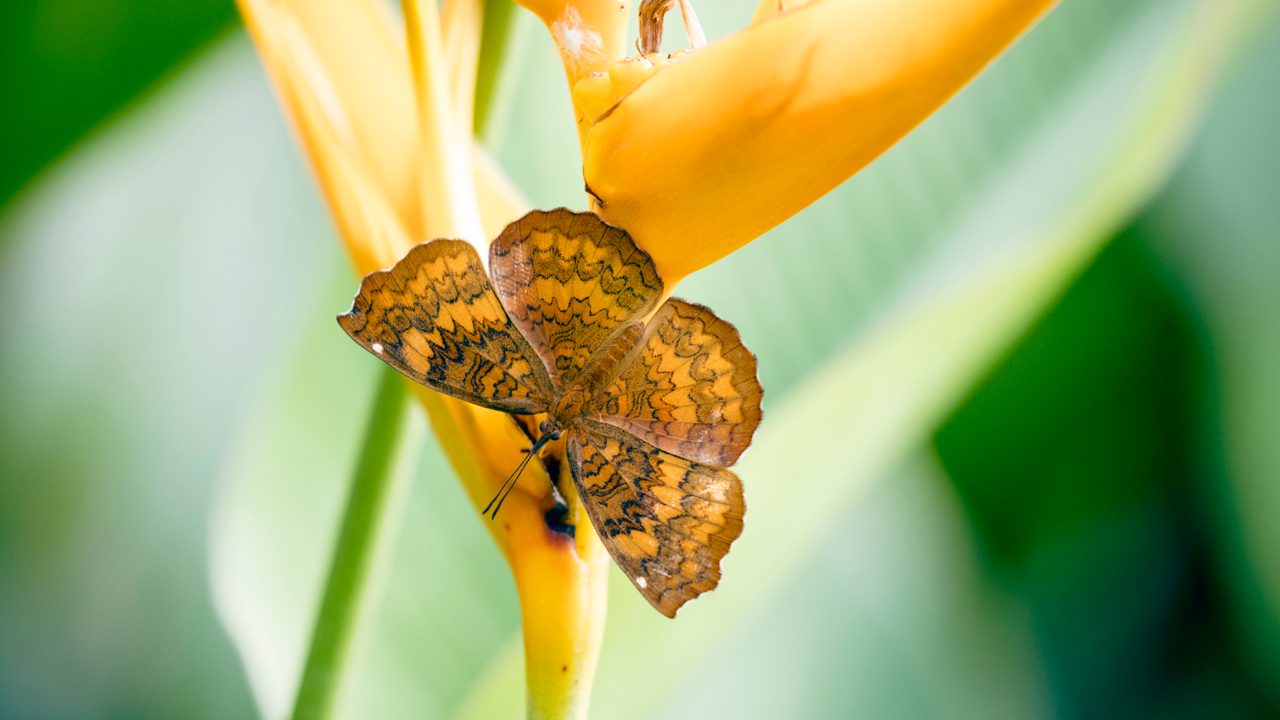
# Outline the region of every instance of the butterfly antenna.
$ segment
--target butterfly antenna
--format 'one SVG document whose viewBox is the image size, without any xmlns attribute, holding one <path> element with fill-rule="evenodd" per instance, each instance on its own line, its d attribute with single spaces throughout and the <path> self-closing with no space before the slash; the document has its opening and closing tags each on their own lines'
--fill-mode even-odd
<svg viewBox="0 0 1280 720">
<path fill-rule="evenodd" d="M 510 476 L 504 482 L 499 490 L 482 511 L 482 514 L 488 514 L 493 507 L 491 519 L 496 519 L 497 512 L 506 496 L 512 489 L 533 455 L 533 451 L 531 449 L 517 466 Z"/>
<path fill-rule="evenodd" d="M 552 433 L 544 433 L 534 444 L 507 479 L 499 490 L 482 511 L 482 514 L 487 514 L 492 506 L 491 519 L 495 519 L 506 498 L 514 488 L 520 476 L 530 461 L 552 437 Z"/>
</svg>

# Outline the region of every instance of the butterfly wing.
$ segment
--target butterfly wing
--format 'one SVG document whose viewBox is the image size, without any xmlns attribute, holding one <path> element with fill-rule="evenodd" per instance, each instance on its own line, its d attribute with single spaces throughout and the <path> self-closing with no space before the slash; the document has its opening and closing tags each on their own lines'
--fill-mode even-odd
<svg viewBox="0 0 1280 720">
<path fill-rule="evenodd" d="M 646 599 L 663 614 L 671 618 L 684 603 L 716 587 L 721 576 L 720 562 L 742 530 L 744 503 L 740 480 L 730 471 L 686 460 L 661 450 L 612 426 L 581 419 L 570 430 L 566 441 L 572 474 L 592 523 L 610 555 Z"/>
<path fill-rule="evenodd" d="M 645 328 L 644 335 L 619 366 L 611 382 L 600 391 L 584 411 L 587 417 L 622 429 L 666 451 L 696 461 L 721 466 L 733 465 L 748 445 L 761 419 L 762 390 L 758 379 L 756 358 L 743 346 L 737 330 L 705 307 L 673 298 L 664 303 Z"/>
<path fill-rule="evenodd" d="M 542 363 L 509 319 L 486 276 L 478 253 L 467 243 L 455 240 L 435 240 L 415 247 L 390 270 L 374 272 L 364 278 L 351 310 L 338 318 L 340 325 L 354 340 L 407 377 L 447 395 L 504 412 L 525 414 L 545 411 L 552 393 L 550 382 Z"/>
<path fill-rule="evenodd" d="M 648 315 L 663 294 L 663 285 L 648 255 L 638 248 L 625 231 L 608 225 L 593 214 L 560 209 L 551 211 L 533 211 L 506 228 L 490 247 L 490 267 L 495 288 L 510 317 L 545 363 L 556 386 L 567 387 L 618 331 Z"/>
</svg>

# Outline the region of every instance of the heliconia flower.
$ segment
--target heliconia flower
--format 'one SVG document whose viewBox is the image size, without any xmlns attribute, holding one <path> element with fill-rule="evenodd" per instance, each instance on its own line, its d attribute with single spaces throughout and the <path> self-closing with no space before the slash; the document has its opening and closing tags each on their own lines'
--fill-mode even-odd
<svg viewBox="0 0 1280 720">
<path fill-rule="evenodd" d="M 677 6 L 676 0 L 643 0 L 644 55 L 628 58 L 629 0 L 520 0 L 544 21 L 558 47 L 572 92 L 588 202 L 607 221 L 626 229 L 653 258 L 668 287 L 764 233 L 837 186 L 921 122 L 1054 4 L 1053 0 L 764 0 L 745 29 L 705 46 L 691 0 L 679 1 L 692 48 L 669 58 L 654 51 L 662 15 Z M 529 208 L 471 133 L 482 0 L 403 1 L 403 29 L 382 1 L 238 0 L 247 26 L 311 164 L 358 273 L 389 267 L 414 244 L 438 237 L 463 237 L 485 252 L 486 241 Z M 607 558 L 579 504 L 571 497 L 569 521 L 581 530 L 572 538 L 547 527 L 548 476 L 534 462 L 504 507 L 498 522 L 485 522 L 511 566 L 522 605 L 530 715 L 540 717 L 584 716 L 603 631 Z M 485 505 L 517 463 L 529 441 L 507 417 L 415 386 L 414 390 L 477 510 Z"/>
</svg>

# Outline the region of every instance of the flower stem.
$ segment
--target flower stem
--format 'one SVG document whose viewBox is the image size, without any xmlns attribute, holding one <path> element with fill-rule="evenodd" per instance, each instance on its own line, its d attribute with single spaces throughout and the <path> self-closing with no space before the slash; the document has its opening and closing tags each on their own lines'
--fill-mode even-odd
<svg viewBox="0 0 1280 720">
<path fill-rule="evenodd" d="M 351 647 L 362 605 L 371 595 L 369 578 L 381 536 L 392 534 L 395 498 L 404 496 L 393 488 L 397 477 L 408 478 L 408 473 L 396 472 L 396 459 L 406 442 L 407 394 L 400 376 L 390 368 L 384 368 L 381 374 L 371 415 L 355 470 L 322 598 L 292 716 L 294 720 L 317 720 L 331 717 L 339 689 L 348 669 Z"/>
</svg>

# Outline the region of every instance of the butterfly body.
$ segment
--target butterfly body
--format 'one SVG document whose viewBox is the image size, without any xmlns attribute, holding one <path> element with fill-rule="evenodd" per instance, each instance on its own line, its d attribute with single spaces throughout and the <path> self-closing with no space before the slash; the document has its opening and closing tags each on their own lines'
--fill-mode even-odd
<svg viewBox="0 0 1280 720">
<path fill-rule="evenodd" d="M 662 301 L 664 288 L 650 258 L 624 233 L 591 214 L 562 210 L 532 212 L 506 229 L 490 246 L 491 284 L 473 247 L 461 241 L 437 240 L 418 246 L 393 268 L 366 276 L 351 310 L 338 320 L 353 339 L 410 378 L 453 397 L 512 414 L 547 414 L 540 427 L 544 438 L 564 437 L 566 457 L 585 509 L 610 554 L 648 601 L 666 615 L 719 582 L 721 559 L 741 531 L 744 506 L 740 480 L 728 469 L 747 447 L 760 420 L 761 393 L 754 356 L 743 347 L 736 330 L 705 307 L 673 298 Z"/>
</svg>

